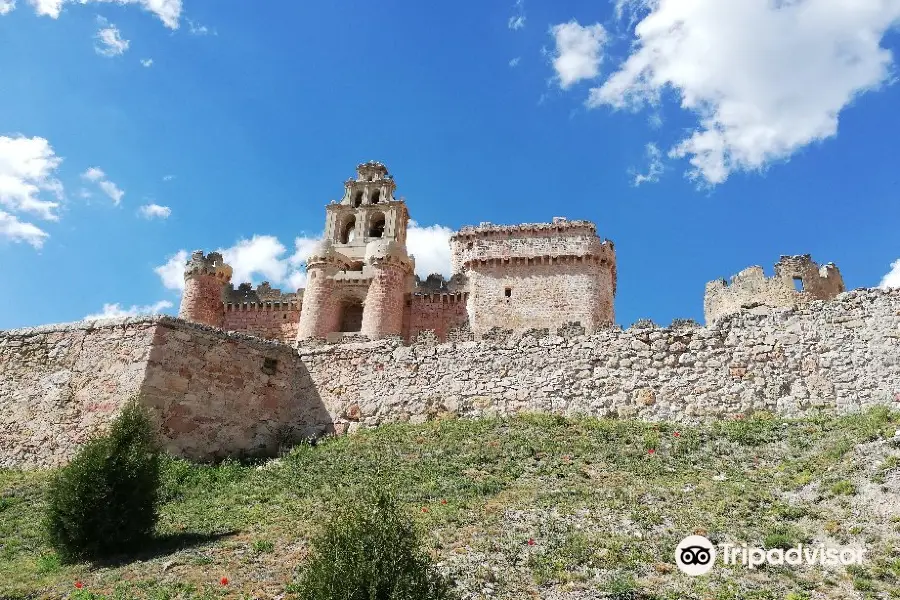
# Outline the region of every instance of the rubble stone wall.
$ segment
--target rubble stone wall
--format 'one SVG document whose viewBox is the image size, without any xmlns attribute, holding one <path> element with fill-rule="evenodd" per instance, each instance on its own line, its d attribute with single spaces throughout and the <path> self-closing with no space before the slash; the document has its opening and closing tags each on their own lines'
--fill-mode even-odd
<svg viewBox="0 0 900 600">
<path fill-rule="evenodd" d="M 225 305 L 224 322 L 224 329 L 228 331 L 235 331 L 270 340 L 277 340 L 287 344 L 293 344 L 296 340 L 299 326 L 300 310 L 300 304 L 293 303 L 281 308 L 275 308 L 263 306 L 233 305 Z"/>
<path fill-rule="evenodd" d="M 203 460 L 243 454 L 267 453 L 297 437 L 328 430 L 331 422 L 297 353 L 286 345 L 165 317 L 143 318 L 81 323 L 0 332 L 0 466 L 53 466 L 68 461 L 78 446 L 108 425 L 128 399 L 138 397 L 153 410 L 165 449 L 177 455 Z"/>
<path fill-rule="evenodd" d="M 323 403 L 345 428 L 355 421 L 370 425 L 399 420 L 425 420 L 445 413 L 465 416 L 528 411 L 690 421 L 766 410 L 794 416 L 821 410 L 842 414 L 880 403 L 900 408 L 900 290 L 872 290 L 848 292 L 831 301 L 816 301 L 798 309 L 758 309 L 722 319 L 713 327 L 688 327 L 673 329 L 608 329 L 588 336 L 578 335 L 578 328 L 565 328 L 566 337 L 541 330 L 518 337 L 493 335 L 494 340 L 405 346 L 394 340 L 299 349 Z"/>
<path fill-rule="evenodd" d="M 404 318 L 404 338 L 409 341 L 414 341 L 421 332 L 432 331 L 439 340 L 446 341 L 451 330 L 467 326 L 469 318 L 466 308 L 466 293 L 448 294 L 435 293 L 423 295 L 413 295 L 409 301 Z"/>
</svg>

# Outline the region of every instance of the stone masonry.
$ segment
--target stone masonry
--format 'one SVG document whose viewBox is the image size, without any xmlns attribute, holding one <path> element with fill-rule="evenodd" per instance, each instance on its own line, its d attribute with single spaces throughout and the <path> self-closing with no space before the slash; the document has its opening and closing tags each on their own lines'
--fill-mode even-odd
<svg viewBox="0 0 900 600">
<path fill-rule="evenodd" d="M 522 331 L 530 328 L 555 327 L 577 320 L 589 333 L 613 324 L 616 286 L 616 259 L 612 242 L 597 237 L 595 224 L 556 217 L 552 222 L 506 226 L 487 223 L 463 228 L 451 238 L 451 280 L 433 274 L 423 282 L 414 275 L 415 258 L 408 254 L 405 240 L 410 216 L 404 198 L 395 198 L 396 184 L 384 165 L 374 161 L 358 165 L 356 177 L 346 180 L 342 198 L 327 205 L 324 238 L 307 259 L 307 288 L 287 295 L 264 284 L 255 291 L 250 284 L 227 287 L 232 272 L 217 253 L 195 252 L 185 269 L 185 291 L 180 315 L 188 320 L 288 343 L 401 336 L 409 342 L 424 334 L 446 341 L 451 330 L 464 327 L 479 335 L 497 326 Z"/>
<path fill-rule="evenodd" d="M 477 337 L 460 329 L 448 332 L 449 342 L 420 334 L 411 346 L 397 338 L 337 344 L 290 346 L 163 316 L 0 332 L 0 466 L 50 466 L 66 460 L 80 443 L 107 424 L 126 398 L 137 395 L 153 409 L 166 446 L 173 453 L 199 459 L 267 452 L 301 437 L 393 422 L 537 411 L 569 415 L 690 421 L 771 411 L 789 415 L 852 412 L 875 404 L 900 408 L 900 289 L 846 291 L 829 301 L 811 301 L 795 308 L 758 307 L 721 318 L 708 327 L 605 329 L 587 335 L 580 324 L 518 332 L 496 329 Z"/>
<path fill-rule="evenodd" d="M 775 275 L 768 279 L 760 266 L 749 267 L 732 278 L 730 284 L 723 279 L 707 283 L 704 304 L 704 310 L 707 323 L 727 315 L 757 306 L 776 307 L 798 307 L 815 300 L 829 299 L 846 290 L 839 269 L 832 262 L 820 267 L 812 260 L 810 255 L 782 256 L 775 266 Z"/>
</svg>

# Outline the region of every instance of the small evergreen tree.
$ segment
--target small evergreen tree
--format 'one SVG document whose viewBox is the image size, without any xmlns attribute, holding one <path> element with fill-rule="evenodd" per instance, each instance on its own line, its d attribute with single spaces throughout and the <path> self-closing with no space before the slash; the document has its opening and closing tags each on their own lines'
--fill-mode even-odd
<svg viewBox="0 0 900 600">
<path fill-rule="evenodd" d="M 418 539 L 411 521 L 401 513 L 394 501 L 384 492 L 376 490 L 363 494 L 344 503 L 329 521 L 321 534 L 313 540 L 311 557 L 301 575 L 299 583 L 299 596 L 305 600 L 450 600 L 456 598 L 449 582 L 434 568 L 428 556 L 418 548 Z"/>
<path fill-rule="evenodd" d="M 136 550 L 152 538 L 157 519 L 157 508 L 160 483 L 160 451 L 155 439 L 155 431 L 152 421 L 144 408 L 132 400 L 112 423 L 108 432 L 91 440 L 81 448 L 71 462 L 56 473 L 49 486 L 45 523 L 51 544 L 64 561 L 70 562 L 82 559 L 93 559 Z"/>
</svg>

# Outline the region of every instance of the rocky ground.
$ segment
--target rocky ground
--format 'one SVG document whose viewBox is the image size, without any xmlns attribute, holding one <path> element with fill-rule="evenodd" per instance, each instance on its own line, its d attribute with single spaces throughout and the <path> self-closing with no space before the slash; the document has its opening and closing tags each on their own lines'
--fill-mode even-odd
<svg viewBox="0 0 900 600">
<path fill-rule="evenodd" d="M 769 599 L 774 600 L 900 598 L 900 414 L 876 409 L 861 415 L 786 421 L 763 414 L 698 426 L 526 415 L 512 419 L 453 420 L 386 426 L 296 449 L 262 464 L 201 466 L 175 460 L 167 462 L 158 544 L 144 554 L 102 564 L 62 565 L 41 537 L 40 518 L 48 472 L 0 471 L 0 598 L 297 598 L 293 587 L 308 551 L 307 541 L 348 488 L 380 484 L 398 495 L 421 531 L 423 545 L 445 573 L 453 577 L 462 598 L 635 599 Z M 674 567 L 674 546 L 692 532 L 707 535 L 713 542 L 772 547 L 819 543 L 867 549 L 863 565 L 847 567 L 717 567 L 707 576 L 690 578 Z"/>
</svg>

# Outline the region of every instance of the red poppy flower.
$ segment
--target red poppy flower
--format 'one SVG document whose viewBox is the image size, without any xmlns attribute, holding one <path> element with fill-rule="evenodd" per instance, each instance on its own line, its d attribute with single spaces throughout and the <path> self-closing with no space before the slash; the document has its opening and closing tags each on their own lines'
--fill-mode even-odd
<svg viewBox="0 0 900 600">
<path fill-rule="evenodd" d="M 652 454 L 651 455 L 655 453 L 655 449 L 654 448 L 650 448 L 649 450 L 648 448 L 648 454 Z"/>
<path fill-rule="evenodd" d="M 428 508 L 426 507 L 422 507 L 422 511 L 423 513 L 427 513 L 428 512 Z"/>
<path fill-rule="evenodd" d="M 673 435 L 675 436 L 673 437 L 680 437 L 680 433 L 677 431 L 675 431 Z"/>
<path fill-rule="evenodd" d="M 80 581 L 76 581 L 74 584 L 75 588 L 80 589 L 84 588 L 83 587 L 83 583 Z"/>
<path fill-rule="evenodd" d="M 447 500 L 446 499 L 442 499 L 441 502 L 442 505 L 446 505 L 447 504 Z"/>
<path fill-rule="evenodd" d="M 228 585 L 229 581 L 230 580 L 226 577 L 222 577 L 220 580 L 221 585 L 226 586 Z"/>
<path fill-rule="evenodd" d="M 528 545 L 531 546 L 535 545 L 535 541 L 533 538 L 529 538 L 527 542 Z"/>
</svg>

